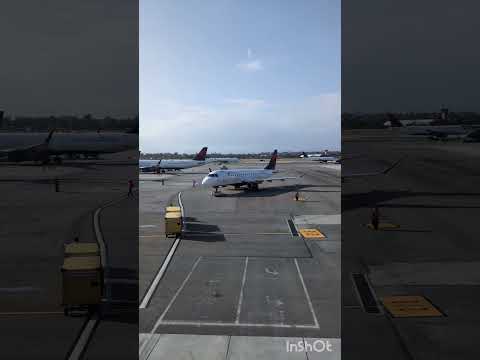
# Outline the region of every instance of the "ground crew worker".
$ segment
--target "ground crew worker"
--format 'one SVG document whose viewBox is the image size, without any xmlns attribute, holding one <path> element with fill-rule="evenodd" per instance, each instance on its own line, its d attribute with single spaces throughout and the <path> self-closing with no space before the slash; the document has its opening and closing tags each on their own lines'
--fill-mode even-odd
<svg viewBox="0 0 480 360">
<path fill-rule="evenodd" d="M 164 185 L 164 179 L 162 179 L 161 182 L 162 185 Z"/>
<path fill-rule="evenodd" d="M 127 195 L 128 197 L 133 196 L 133 191 L 134 185 L 133 180 L 129 180 L 128 182 L 129 190 L 128 188 L 128 193 Z"/>
<path fill-rule="evenodd" d="M 295 194 L 295 200 L 298 201 L 299 201 L 299 194 L 298 190 Z"/>
<path fill-rule="evenodd" d="M 379 210 L 377 206 L 375 206 L 375 207 L 372 211 L 371 219 L 371 223 L 374 229 L 377 230 L 378 230 L 379 226 Z"/>
<path fill-rule="evenodd" d="M 196 185 L 196 180 L 193 180 L 192 183 L 193 187 L 197 186 Z"/>
</svg>

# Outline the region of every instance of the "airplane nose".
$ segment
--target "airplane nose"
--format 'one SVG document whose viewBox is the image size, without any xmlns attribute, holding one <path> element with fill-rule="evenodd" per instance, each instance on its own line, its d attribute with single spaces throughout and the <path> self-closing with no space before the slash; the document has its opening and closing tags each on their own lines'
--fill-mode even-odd
<svg viewBox="0 0 480 360">
<path fill-rule="evenodd" d="M 206 185 L 208 181 L 208 178 L 206 177 L 202 180 L 201 184 L 204 185 Z"/>
</svg>

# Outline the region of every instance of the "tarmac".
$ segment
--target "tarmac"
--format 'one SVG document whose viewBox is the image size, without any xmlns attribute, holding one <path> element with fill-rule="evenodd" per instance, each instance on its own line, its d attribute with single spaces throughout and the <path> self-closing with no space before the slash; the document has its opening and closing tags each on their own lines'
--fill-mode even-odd
<svg viewBox="0 0 480 360">
<path fill-rule="evenodd" d="M 166 174 L 140 175 L 140 340 L 140 359 L 180 359 L 193 357 L 197 359 L 249 359 L 314 358 L 321 354 L 324 358 L 340 359 L 340 343 L 340 166 L 324 166 L 309 160 L 293 160 L 281 159 L 276 163 L 280 173 L 275 176 L 297 176 L 297 179 L 261 184 L 259 192 L 222 188 L 219 196 L 212 196 L 212 189 L 192 185 L 194 180 L 199 184 L 208 171 L 209 165 Z M 182 206 L 185 221 L 182 236 L 178 239 L 166 238 L 164 232 L 164 208 L 170 204 Z M 296 341 L 311 342 L 329 341 L 331 350 L 319 352 L 311 349 L 288 351 L 287 343 Z M 324 238 L 305 238 L 298 233 L 302 229 L 318 229 Z M 227 167 L 265 167 L 264 162 L 248 160 Z M 294 193 L 300 191 L 300 201 L 295 200 Z"/>
<path fill-rule="evenodd" d="M 33 358 L 66 359 L 80 358 L 101 359 L 112 354 L 116 359 L 137 357 L 138 345 L 135 337 L 138 332 L 137 315 L 138 291 L 138 253 L 131 252 L 131 243 L 137 241 L 138 217 L 137 198 L 125 199 L 128 178 L 136 178 L 138 170 L 137 160 L 130 152 L 108 156 L 102 161 L 67 161 L 61 166 L 39 166 L 27 163 L 19 164 L 1 164 L 0 188 L 2 193 L 0 207 L 6 227 L 1 227 L 0 236 L 4 241 L 0 256 L 1 276 L 0 295 L 2 334 L 2 357 L 10 359 L 29 359 Z M 112 201 L 117 201 L 98 213 L 98 228 L 106 245 L 104 256 L 110 266 L 104 269 L 108 279 L 117 278 L 113 285 L 109 285 L 111 293 L 100 306 L 101 312 L 89 317 L 81 312 L 75 316 L 64 316 L 62 301 L 62 267 L 64 255 L 64 246 L 78 236 L 80 242 L 97 242 L 93 219 L 96 211 Z M 54 179 L 58 179 L 59 191 L 55 191 Z M 130 279 L 125 286 L 125 278 Z"/>
<path fill-rule="evenodd" d="M 345 179 L 342 185 L 342 299 L 343 303 L 342 322 L 342 358 L 347 359 L 471 359 L 480 357 L 480 351 L 477 346 L 479 316 L 476 307 L 480 300 L 480 246 L 473 234 L 477 233 L 478 219 L 480 144 L 469 144 L 458 142 L 433 142 L 420 137 L 398 136 L 387 130 L 359 130 L 343 133 L 343 155 L 354 154 L 358 157 L 341 165 L 350 173 L 379 170 L 399 159 L 400 163 L 386 175 Z M 380 210 L 380 224 L 389 225 L 377 232 L 366 226 L 370 221 L 371 210 L 376 206 Z M 399 308 L 393 309 L 386 306 L 390 296 L 410 296 L 395 299 Z M 412 297 L 419 297 L 430 304 L 419 306 L 418 298 L 412 303 Z M 367 285 L 355 282 L 354 279 L 364 279 Z"/>
</svg>

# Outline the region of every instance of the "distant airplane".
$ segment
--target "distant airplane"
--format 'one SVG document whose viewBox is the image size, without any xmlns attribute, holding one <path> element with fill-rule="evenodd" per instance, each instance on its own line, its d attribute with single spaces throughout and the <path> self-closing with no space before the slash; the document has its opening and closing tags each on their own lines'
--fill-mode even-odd
<svg viewBox="0 0 480 360">
<path fill-rule="evenodd" d="M 159 170 L 159 168 L 158 166 L 160 162 L 160 160 L 140 159 L 139 162 L 139 167 L 141 172 L 155 172 Z"/>
<path fill-rule="evenodd" d="M 12 132 L 0 133 L 0 159 L 13 162 L 36 161 L 40 161 L 47 164 L 53 156 L 55 161 L 61 162 L 60 155 L 67 155 L 71 157 L 82 155 L 86 158 L 92 157 L 97 158 L 99 154 L 114 153 L 136 148 L 138 143 L 138 135 L 130 132 L 124 133 L 55 133 L 54 135 L 55 130 L 51 130 L 46 137 L 44 133 Z"/>
<path fill-rule="evenodd" d="M 206 164 L 206 156 L 208 148 L 204 146 L 197 155 L 192 159 L 172 159 L 150 160 L 139 160 L 140 172 L 164 172 L 167 170 L 178 170 L 190 168 L 200 166 Z"/>
<path fill-rule="evenodd" d="M 283 181 L 289 179 L 296 179 L 296 177 L 280 177 L 276 178 L 272 177 L 275 172 L 277 156 L 277 150 L 274 150 L 269 163 L 265 168 L 248 169 L 244 168 L 220 170 L 216 170 L 209 173 L 202 181 L 202 185 L 215 188 L 215 192 L 217 192 L 219 187 L 234 186 L 237 190 L 242 186 L 247 186 L 248 189 L 253 190 L 258 190 L 259 185 L 265 181 L 270 182 L 278 180 Z"/>
<path fill-rule="evenodd" d="M 340 158 L 339 156 L 335 156 L 329 155 L 328 150 L 326 150 L 322 153 L 318 154 L 307 154 L 306 152 L 302 152 L 302 156 L 301 154 L 300 157 L 305 159 L 307 158 L 314 161 L 325 162 L 332 162 L 336 163 L 340 162 Z"/>
<path fill-rule="evenodd" d="M 233 163 L 237 163 L 241 160 L 239 158 L 231 157 L 223 157 L 219 158 L 206 158 L 206 163 L 217 163 L 222 164 Z"/>
<path fill-rule="evenodd" d="M 443 141 L 455 139 L 463 139 L 469 132 L 478 127 L 478 125 L 430 125 L 435 120 L 398 120 L 394 115 L 390 114 L 389 119 L 383 125 L 390 128 L 400 128 L 400 131 L 408 135 L 425 136 L 432 140 L 443 140 Z"/>
</svg>

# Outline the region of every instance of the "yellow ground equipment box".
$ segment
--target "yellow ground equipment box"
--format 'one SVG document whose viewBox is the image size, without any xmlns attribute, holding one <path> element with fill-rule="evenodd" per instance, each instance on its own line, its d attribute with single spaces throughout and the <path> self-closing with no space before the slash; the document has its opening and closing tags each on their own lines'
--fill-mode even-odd
<svg viewBox="0 0 480 360">
<path fill-rule="evenodd" d="M 165 233 L 167 237 L 170 236 L 178 236 L 181 234 L 182 226 L 182 220 L 181 213 L 177 212 L 167 212 L 165 215 Z"/>
<path fill-rule="evenodd" d="M 66 244 L 64 253 L 65 257 L 78 256 L 99 256 L 99 248 L 97 243 L 85 243 L 73 242 L 75 243 Z"/>
<path fill-rule="evenodd" d="M 168 206 L 167 208 L 166 206 L 166 211 L 165 211 L 166 213 L 171 212 L 180 212 L 181 214 L 181 208 L 177 206 Z"/>
<path fill-rule="evenodd" d="M 102 290 L 102 270 L 99 256 L 72 256 L 64 258 L 64 263 L 62 267 L 63 283 L 63 304 L 65 308 L 65 313 L 67 316 L 70 310 L 84 308 L 90 309 L 101 302 Z"/>
</svg>

